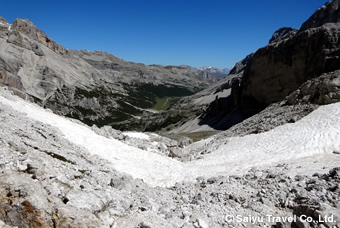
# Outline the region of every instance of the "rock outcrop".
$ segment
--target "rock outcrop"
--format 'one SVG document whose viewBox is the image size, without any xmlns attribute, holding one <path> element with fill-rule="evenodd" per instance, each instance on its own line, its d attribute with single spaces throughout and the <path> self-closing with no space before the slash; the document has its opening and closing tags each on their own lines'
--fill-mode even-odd
<svg viewBox="0 0 340 228">
<path fill-rule="evenodd" d="M 48 36 L 45 33 L 39 29 L 31 22 L 27 19 L 21 20 L 22 19 L 17 19 L 12 23 L 8 41 L 20 45 L 25 48 L 28 49 L 32 48 L 32 50 L 40 48 L 35 44 L 26 39 L 21 35 L 23 34 L 27 35 L 28 39 L 32 39 L 42 44 L 50 49 L 56 53 L 62 55 L 67 53 L 67 50 L 62 46 L 58 44 Z M 15 43 L 19 41 L 22 41 L 22 43 Z M 23 40 L 25 41 L 27 42 L 23 42 Z"/>
<path fill-rule="evenodd" d="M 325 105 L 333 103 L 340 102 L 340 70 L 324 74 L 317 78 L 308 81 L 304 83 L 300 86 L 298 90 L 290 94 L 286 99 L 286 104 L 293 105 L 308 104 Z"/>
<path fill-rule="evenodd" d="M 3 38 L 7 36 L 10 25 L 3 17 L 0 17 L 0 38 Z"/>
</svg>

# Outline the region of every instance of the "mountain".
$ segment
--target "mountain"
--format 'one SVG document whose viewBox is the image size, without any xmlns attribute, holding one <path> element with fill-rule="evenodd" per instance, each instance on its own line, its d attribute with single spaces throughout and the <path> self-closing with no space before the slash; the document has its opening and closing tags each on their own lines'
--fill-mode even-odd
<svg viewBox="0 0 340 228">
<path fill-rule="evenodd" d="M 215 82 L 218 81 L 228 75 L 227 74 L 222 70 L 215 67 L 210 66 L 200 67 L 191 67 L 186 65 L 182 65 L 182 66 L 191 68 L 192 72 L 196 73 L 200 75 L 205 78 L 206 78 Z"/>
<path fill-rule="evenodd" d="M 290 37 L 279 42 L 273 43 L 257 50 L 245 69 L 240 90 L 241 91 L 238 105 L 247 116 L 254 114 L 262 110 L 269 105 L 282 100 L 293 91 L 297 89 L 300 85 L 308 80 L 318 77 L 322 74 L 334 71 L 340 69 L 340 48 L 339 37 L 340 33 L 339 16 L 340 10 L 338 7 L 338 1 L 333 1 L 328 3 L 315 12 L 301 27 L 299 31 Z"/>
<path fill-rule="evenodd" d="M 91 52 L 84 50 L 69 50 L 57 43 L 28 20 L 17 19 L 10 25 L 5 19 L 1 17 L 0 30 L 0 83 L 9 87 L 18 95 L 35 102 L 46 108 L 50 109 L 59 114 L 79 119 L 88 124 L 102 125 L 125 120 L 129 118 L 133 118 L 146 112 L 156 104 L 158 99 L 170 97 L 180 97 L 192 94 L 205 88 L 215 80 L 192 70 L 190 67 L 180 66 L 166 66 L 154 65 L 148 66 L 138 63 L 129 62 L 105 52 L 99 51 Z"/>
<path fill-rule="evenodd" d="M 226 74 L 229 74 L 232 68 L 226 68 L 222 69 L 222 72 Z"/>
</svg>

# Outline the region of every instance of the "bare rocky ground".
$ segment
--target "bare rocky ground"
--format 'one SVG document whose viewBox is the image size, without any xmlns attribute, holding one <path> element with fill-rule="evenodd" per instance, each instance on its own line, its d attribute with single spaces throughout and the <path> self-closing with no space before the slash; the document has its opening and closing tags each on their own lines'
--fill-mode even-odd
<svg viewBox="0 0 340 228">
<path fill-rule="evenodd" d="M 0 109 L 0 168 L 0 227 L 151 227 L 272 227 L 340 227 L 340 168 L 334 164 L 327 163 L 316 157 L 300 160 L 295 163 L 253 168 L 246 173 L 238 176 L 220 176 L 208 178 L 198 177 L 194 182 L 181 182 L 165 188 L 148 186 L 143 181 L 115 171 L 107 161 L 91 154 L 85 149 L 75 145 L 66 140 L 58 129 L 36 121 L 15 111 L 8 106 L 1 104 Z M 132 145 L 134 140 L 108 128 L 94 129 L 109 138 L 113 135 Z M 150 139 L 158 149 L 157 144 L 172 145 L 173 141 L 154 135 Z M 319 172 L 306 172 L 306 167 L 319 166 Z M 294 218 L 294 214 L 296 218 L 294 222 L 283 222 L 284 218 Z M 334 151 L 333 155 L 336 159 L 340 151 Z M 303 221 L 308 218 L 309 222 Z"/>
</svg>

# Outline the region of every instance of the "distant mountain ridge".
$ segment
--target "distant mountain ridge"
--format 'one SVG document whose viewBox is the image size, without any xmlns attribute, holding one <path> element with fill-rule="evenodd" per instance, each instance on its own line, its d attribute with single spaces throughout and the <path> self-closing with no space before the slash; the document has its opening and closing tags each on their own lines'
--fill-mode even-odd
<svg viewBox="0 0 340 228">
<path fill-rule="evenodd" d="M 220 69 L 212 66 L 197 67 L 193 67 L 186 65 L 182 65 L 180 66 L 191 68 L 194 73 L 197 73 L 201 75 L 201 76 L 210 80 L 212 80 L 215 82 L 220 80 L 228 75 L 230 70 L 229 69 L 229 68 Z"/>
<path fill-rule="evenodd" d="M 136 117 L 154 106 L 158 98 L 175 96 L 179 97 L 192 94 L 205 88 L 216 80 L 212 77 L 208 77 L 200 72 L 193 71 L 190 67 L 176 66 L 145 65 L 126 61 L 108 53 L 100 51 L 91 52 L 84 50 L 69 50 L 56 42 L 27 19 L 17 19 L 10 25 L 4 18 L 0 18 L 0 83 L 9 87 L 18 95 L 35 102 L 59 114 L 77 118 L 89 124 L 103 125 Z"/>
</svg>

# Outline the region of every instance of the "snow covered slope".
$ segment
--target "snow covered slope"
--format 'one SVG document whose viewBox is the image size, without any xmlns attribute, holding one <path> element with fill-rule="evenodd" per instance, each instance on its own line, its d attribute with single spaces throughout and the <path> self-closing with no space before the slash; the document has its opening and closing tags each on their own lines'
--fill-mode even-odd
<svg viewBox="0 0 340 228">
<path fill-rule="evenodd" d="M 1 87 L 0 92 L 0 104 L 4 106 L 10 106 L 18 112 L 43 123 L 58 128 L 69 141 L 83 147 L 93 154 L 110 161 L 113 167 L 118 171 L 130 174 L 135 178 L 140 178 L 152 186 L 160 186 L 171 185 L 178 181 L 193 180 L 199 176 L 211 177 L 221 174 L 228 175 L 243 172 L 253 166 L 272 165 L 281 162 L 291 163 L 299 161 L 303 162 L 307 157 L 316 156 L 327 159 L 323 162 L 340 163 L 340 156 L 333 157 L 332 151 L 340 151 L 340 103 L 324 106 L 318 109 L 298 122 L 278 127 L 268 132 L 260 134 L 241 137 L 217 139 L 211 138 L 191 145 L 187 150 L 212 150 L 210 154 L 199 160 L 185 163 L 127 145 L 115 139 L 109 139 L 99 135 L 88 127 L 52 113 L 36 105 L 27 102 L 17 97 L 10 95 Z"/>
<path fill-rule="evenodd" d="M 256 166 L 269 165 L 281 162 L 290 162 L 298 160 L 302 162 L 307 157 L 313 157 L 319 155 L 323 157 L 330 155 L 335 151 L 340 151 L 340 102 L 334 104 L 320 107 L 309 115 L 297 122 L 277 127 L 270 131 L 259 134 L 253 134 L 242 137 L 213 139 L 209 139 L 190 145 L 190 149 L 202 150 L 209 149 L 214 151 L 202 159 L 191 163 L 206 170 L 206 175 L 213 175 L 217 172 L 228 173 L 228 172 L 235 173 Z M 213 169 L 208 167 L 214 167 Z"/>
</svg>

